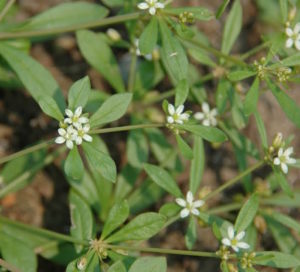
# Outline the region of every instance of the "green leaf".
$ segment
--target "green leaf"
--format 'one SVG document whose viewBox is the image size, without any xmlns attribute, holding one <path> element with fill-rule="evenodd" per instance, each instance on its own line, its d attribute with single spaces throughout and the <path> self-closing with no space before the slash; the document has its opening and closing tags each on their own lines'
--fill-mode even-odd
<svg viewBox="0 0 300 272">
<path fill-rule="evenodd" d="M 112 51 L 105 41 L 101 37 L 101 36 L 91 31 L 85 30 L 81 30 L 76 33 L 77 40 L 80 50 L 85 58 L 91 66 L 95 68 L 111 85 L 117 92 L 124 92 L 125 88 L 123 80 L 119 69 L 118 64 Z"/>
<path fill-rule="evenodd" d="M 176 15 L 179 15 L 185 12 L 192 13 L 193 13 L 195 19 L 205 21 L 213 19 L 214 15 L 209 9 L 202 7 L 196 6 L 198 7 L 186 7 L 172 8 L 168 8 L 164 9 L 165 12 Z"/>
<path fill-rule="evenodd" d="M 227 136 L 219 129 L 214 127 L 208 127 L 200 125 L 191 125 L 185 124 L 183 125 L 179 125 L 179 127 L 196 135 L 201 137 L 206 140 L 212 142 L 223 142 L 227 140 Z"/>
<path fill-rule="evenodd" d="M 223 0 L 223 3 L 221 5 L 218 9 L 216 13 L 216 19 L 219 19 L 221 17 L 225 10 L 227 6 L 230 2 L 230 0 Z"/>
<path fill-rule="evenodd" d="M 19 271 L 26 272 L 36 272 L 37 270 L 37 258 L 33 250 L 26 244 L 21 241 L 16 237 L 8 235 L 1 233 L 0 238 L 1 236 L 1 252 L 3 259 L 15 267 L 19 269 Z"/>
<path fill-rule="evenodd" d="M 186 79 L 182 79 L 177 85 L 175 91 L 175 106 L 178 107 L 180 105 L 184 104 L 188 96 L 189 92 L 189 87 L 188 83 Z"/>
<path fill-rule="evenodd" d="M 119 261 L 115 263 L 112 266 L 111 265 L 107 271 L 108 272 L 127 272 L 126 268 L 122 262 L 123 261 Z"/>
<path fill-rule="evenodd" d="M 145 135 L 143 130 L 131 130 L 128 137 L 127 142 L 127 149 L 126 149 L 128 161 L 131 165 L 137 168 L 142 168 L 143 163 L 147 162 L 149 154 L 149 149 L 147 139 Z"/>
<path fill-rule="evenodd" d="M 282 22 L 285 23 L 288 21 L 288 1 L 284 0 L 280 0 L 280 6 L 282 18 Z"/>
<path fill-rule="evenodd" d="M 71 219 L 72 224 L 70 231 L 72 236 L 78 239 L 83 240 L 88 240 L 92 238 L 93 228 L 93 217 L 91 211 L 89 207 L 86 203 L 78 194 L 71 190 L 69 196 Z M 78 253 L 82 251 L 84 247 L 84 246 L 80 245 L 76 245 L 76 248 Z"/>
<path fill-rule="evenodd" d="M 193 157 L 193 150 L 191 148 L 178 133 L 176 136 L 176 138 L 177 144 L 181 153 L 186 159 L 191 160 Z"/>
<path fill-rule="evenodd" d="M 183 195 L 182 194 L 178 186 L 172 177 L 167 171 L 162 168 L 161 167 L 149 164 L 144 164 L 144 168 L 147 173 L 152 180 L 158 185 L 168 192 L 176 197 L 180 197 Z"/>
<path fill-rule="evenodd" d="M 77 107 L 80 107 L 84 108 L 88 101 L 89 96 L 91 92 L 91 88 L 90 81 L 88 76 L 85 77 L 75 82 L 71 87 L 68 94 L 68 108 L 74 111 Z"/>
<path fill-rule="evenodd" d="M 119 119 L 120 118 L 125 114 L 130 103 L 132 98 L 132 94 L 128 93 L 124 94 L 119 94 L 113 95 L 107 99 L 95 113 L 95 114 L 91 116 L 90 121 L 91 127 L 95 127 L 103 124 L 112 122 Z"/>
<path fill-rule="evenodd" d="M 276 65 L 276 63 L 273 65 L 271 65 L 272 68 L 278 66 L 284 66 L 289 67 L 296 66 L 300 65 L 300 53 L 295 53 L 297 54 L 293 54 L 293 55 L 286 58 L 282 60 L 277 64 L 279 65 Z"/>
<path fill-rule="evenodd" d="M 157 213 L 150 212 L 141 214 L 136 217 L 126 225 L 122 229 L 115 233 L 106 240 L 108 243 L 112 243 L 125 241 L 136 240 L 144 240 L 148 239 L 160 231 L 163 227 L 166 221 L 166 217 Z"/>
<path fill-rule="evenodd" d="M 178 215 L 182 208 L 178 205 L 176 203 L 170 202 L 165 204 L 160 208 L 159 213 L 169 218 L 176 217 L 174 216 Z"/>
<path fill-rule="evenodd" d="M 260 137 L 261 141 L 263 147 L 266 148 L 268 147 L 267 135 L 265 127 L 262 119 L 257 110 L 255 113 L 254 111 L 254 115 L 255 117 L 256 123 Z"/>
<path fill-rule="evenodd" d="M 232 47 L 238 36 L 241 30 L 242 26 L 242 8 L 240 2 L 240 0 L 235 0 L 235 1 L 228 16 L 226 20 L 223 37 L 221 51 L 226 54 L 227 54 L 231 51 Z"/>
<path fill-rule="evenodd" d="M 194 136 L 194 146 L 193 150 L 194 156 L 192 161 L 191 162 L 190 173 L 189 188 L 191 192 L 195 195 L 200 185 L 203 176 L 205 163 L 205 152 L 202 138 L 198 136 Z"/>
<path fill-rule="evenodd" d="M 256 252 L 256 258 L 254 258 L 253 263 L 260 265 L 273 267 L 280 268 L 293 268 L 299 266 L 300 266 L 300 260 L 296 257 L 292 255 L 280 252 L 272 251 L 267 251 L 263 252 Z M 268 258 L 264 259 L 260 257 L 266 256 L 269 256 L 272 255 L 272 258 Z"/>
<path fill-rule="evenodd" d="M 32 58 L 24 53 L 10 46 L 6 42 L 1 42 L 0 47 L 0 53 L 2 56 L 16 73 L 22 83 L 36 101 L 38 102 L 46 96 L 51 96 L 55 100 L 61 111 L 65 110 L 65 103 L 63 95 L 57 83 L 49 72 L 45 68 Z"/>
<path fill-rule="evenodd" d="M 124 201 L 115 204 L 111 209 L 105 222 L 101 236 L 103 240 L 116 229 L 120 226 L 125 222 L 129 215 L 129 208 L 128 204 L 126 200 L 122 200 Z"/>
<path fill-rule="evenodd" d="M 276 85 L 271 82 L 270 80 L 266 80 L 268 86 L 272 92 L 276 99 L 279 104 L 286 115 L 296 126 L 300 128 L 300 108 L 292 98 L 291 98 L 283 91 Z"/>
<path fill-rule="evenodd" d="M 191 216 L 189 219 L 189 223 L 186 234 L 185 235 L 185 243 L 188 249 L 191 251 L 197 239 L 197 223 L 195 217 Z"/>
<path fill-rule="evenodd" d="M 147 272 L 166 272 L 167 270 L 167 265 L 166 258 L 164 257 L 141 257 L 135 261 L 132 265 L 129 270 L 129 272 L 142 272 L 140 271 Z"/>
<path fill-rule="evenodd" d="M 275 170 L 274 174 L 275 174 L 276 179 L 282 189 L 289 197 L 293 197 L 294 195 L 293 196 L 293 191 L 288 182 L 285 176 L 281 171 L 282 170 Z"/>
<path fill-rule="evenodd" d="M 221 79 L 218 84 L 217 89 L 216 100 L 216 104 L 218 109 L 218 113 L 220 114 L 224 113 L 225 109 L 226 109 L 227 103 L 229 99 L 229 92 L 231 91 L 232 87 L 231 83 L 227 80 Z"/>
<path fill-rule="evenodd" d="M 237 217 L 235 224 L 235 229 L 238 233 L 245 230 L 251 223 L 253 220 L 256 214 L 259 207 L 259 198 L 257 194 L 253 194 L 246 202 L 241 209 Z"/>
<path fill-rule="evenodd" d="M 227 77 L 228 77 L 228 79 L 235 82 L 236 81 L 240 81 L 253 76 L 257 73 L 255 71 L 247 70 L 237 70 L 239 71 L 234 71 L 229 73 Z"/>
<path fill-rule="evenodd" d="M 102 0 L 103 3 L 106 3 L 104 4 L 110 7 L 118 7 L 123 5 L 124 4 L 124 0 Z"/>
<path fill-rule="evenodd" d="M 294 230 L 300 234 L 300 223 L 294 219 L 289 216 L 286 215 L 278 212 L 274 211 L 270 216 L 275 220 L 285 226 L 290 228 Z"/>
<path fill-rule="evenodd" d="M 46 97 L 41 97 L 38 101 L 38 103 L 43 112 L 49 116 L 54 118 L 58 121 L 64 120 L 63 119 L 64 117 L 55 100 L 50 96 L 44 96 Z"/>
<path fill-rule="evenodd" d="M 79 153 L 78 150 L 77 146 L 74 146 L 72 150 L 69 153 L 64 165 L 64 170 L 67 176 L 72 179 L 75 180 L 81 180 L 84 174 L 84 166 Z"/>
<path fill-rule="evenodd" d="M 111 157 L 100 150 L 99 149 L 97 145 L 95 145 L 94 141 L 94 139 L 92 143 L 83 143 L 82 146 L 89 166 L 93 172 L 98 174 L 103 178 L 106 180 L 114 183 L 116 180 L 117 172 L 115 163 Z"/>
<path fill-rule="evenodd" d="M 26 23 L 20 30 L 44 30 L 60 28 L 65 28 L 72 27 L 75 25 L 87 24 L 96 20 L 106 17 L 108 14 L 108 10 L 100 5 L 84 2 L 78 2 L 74 3 L 65 3 L 61 4 L 49 9 L 30 19 L 28 23 Z"/>
<path fill-rule="evenodd" d="M 178 39 L 173 36 L 171 31 L 163 20 L 160 20 L 159 23 L 162 40 L 162 45 L 161 54 L 164 65 L 173 83 L 177 84 L 181 79 L 187 79 L 188 75 L 188 61 L 185 50 L 183 48 Z"/>
<path fill-rule="evenodd" d="M 155 47 L 157 43 L 158 35 L 158 21 L 156 16 L 152 16 L 152 18 L 149 23 L 146 27 L 142 33 L 142 34 L 139 39 L 139 48 L 142 54 L 146 55 L 147 54 L 151 54 Z"/>
</svg>

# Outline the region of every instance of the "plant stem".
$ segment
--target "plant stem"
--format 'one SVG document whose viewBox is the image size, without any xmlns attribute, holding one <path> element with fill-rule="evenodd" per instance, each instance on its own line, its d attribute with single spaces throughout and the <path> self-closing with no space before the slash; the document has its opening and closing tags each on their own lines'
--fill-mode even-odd
<svg viewBox="0 0 300 272">
<path fill-rule="evenodd" d="M 244 60 L 248 58 L 254 54 L 267 47 L 272 43 L 269 41 L 266 42 L 255 47 L 249 51 L 243 54 L 240 58 L 242 60 Z"/>
<path fill-rule="evenodd" d="M 241 203 L 231 203 L 231 204 L 219 206 L 220 207 L 213 208 L 209 210 L 209 214 L 220 214 L 232 211 L 237 210 L 241 208 L 243 204 Z"/>
<path fill-rule="evenodd" d="M 141 13 L 137 12 L 135 13 L 131 13 L 102 19 L 87 23 L 80 24 L 72 26 L 65 27 L 53 29 L 36 30 L 26 31 L 0 33 L 0 40 L 10 39 L 15 38 L 29 38 L 46 36 L 51 35 L 56 35 L 58 34 L 71 32 L 83 29 L 93 28 L 98 27 L 121 23 L 125 21 L 134 20 L 138 18 L 140 14 Z"/>
<path fill-rule="evenodd" d="M 5 6 L 0 14 L 0 21 L 2 21 L 5 16 L 8 12 L 11 7 L 15 2 L 15 0 L 9 0 L 7 4 Z"/>
<path fill-rule="evenodd" d="M 89 246 L 89 242 L 87 241 L 82 240 L 66 235 L 58 233 L 48 230 L 39 228 L 14 221 L 6 218 L 2 216 L 0 216 L 0 221 L 2 224 L 6 224 L 27 231 L 40 235 L 44 236 L 61 241 L 63 241 L 86 246 Z"/>
<path fill-rule="evenodd" d="M 179 255 L 190 256 L 205 257 L 220 258 L 215 253 L 209 252 L 194 251 L 182 250 L 169 249 L 159 248 L 147 248 L 130 246 L 116 245 L 106 245 L 106 248 L 119 250 L 117 249 L 123 250 L 140 252 L 144 252 L 162 254 L 166 254 Z"/>
<path fill-rule="evenodd" d="M 21 271 L 14 266 L 8 263 L 2 259 L 0 257 L 0 266 L 6 269 L 11 272 L 19 272 Z"/>
<path fill-rule="evenodd" d="M 108 128 L 94 130 L 90 131 L 90 134 L 101 134 L 115 132 L 127 131 L 132 130 L 139 129 L 152 128 L 156 128 L 163 127 L 166 125 L 164 124 L 142 124 L 140 125 L 131 125 L 118 127 Z"/>
<path fill-rule="evenodd" d="M 7 156 L 6 157 L 0 158 L 0 164 L 4 163 L 9 161 L 20 157 L 41 149 L 48 147 L 53 141 L 53 139 L 46 141 L 33 146 L 27 148 L 20 151 Z"/>
<path fill-rule="evenodd" d="M 136 74 L 137 56 L 134 49 L 134 51 L 131 55 L 131 62 L 129 74 L 128 87 L 128 92 L 132 92 L 134 91 L 134 87 Z"/>
<path fill-rule="evenodd" d="M 53 153 L 49 155 L 42 161 L 33 166 L 31 169 L 24 172 L 22 174 L 12 181 L 8 183 L 5 187 L 0 190 L 0 199 L 2 198 L 9 193 L 13 191 L 17 188 L 22 185 L 22 183 L 27 181 L 34 173 L 38 171 L 45 166 L 48 165 L 53 162 L 53 161 L 60 153 L 66 149 L 66 147 L 64 146 Z"/>
<path fill-rule="evenodd" d="M 234 184 L 241 180 L 241 179 L 249 174 L 255 170 L 259 168 L 263 165 L 264 165 L 264 161 L 259 161 L 259 162 L 250 167 L 232 179 L 225 183 L 221 186 L 204 197 L 203 200 L 206 200 L 214 196 L 223 191 Z"/>
<path fill-rule="evenodd" d="M 182 41 L 183 42 L 187 42 L 203 49 L 206 51 L 211 53 L 217 57 L 221 59 L 222 58 L 228 61 L 241 66 L 246 67 L 248 66 L 245 62 L 240 60 L 240 59 L 227 55 L 219 51 L 212 47 L 210 47 L 198 41 L 191 39 L 186 39 L 184 40 L 179 37 Z"/>
</svg>

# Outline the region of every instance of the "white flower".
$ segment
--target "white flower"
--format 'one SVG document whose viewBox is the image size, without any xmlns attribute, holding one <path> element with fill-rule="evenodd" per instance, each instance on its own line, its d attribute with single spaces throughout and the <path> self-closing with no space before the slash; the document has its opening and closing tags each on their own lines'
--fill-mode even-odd
<svg viewBox="0 0 300 272">
<path fill-rule="evenodd" d="M 285 150 L 282 148 L 281 147 L 278 151 L 277 157 L 275 157 L 273 162 L 275 166 L 276 165 L 280 165 L 283 172 L 286 174 L 288 173 L 288 164 L 294 164 L 296 163 L 296 159 L 290 157 L 290 156 L 293 152 L 293 147 L 290 147 Z"/>
<path fill-rule="evenodd" d="M 184 107 L 184 105 L 181 105 L 176 108 L 171 104 L 168 104 L 168 111 L 169 115 L 167 118 L 167 122 L 170 124 L 176 123 L 178 124 L 182 124 L 189 119 L 189 114 L 187 113 L 183 113 Z"/>
<path fill-rule="evenodd" d="M 177 204 L 183 208 L 180 213 L 181 218 L 185 218 L 186 217 L 191 213 L 195 215 L 199 215 L 200 213 L 198 209 L 200 207 L 204 205 L 204 201 L 202 200 L 193 201 L 195 200 L 191 191 L 188 191 L 187 195 L 186 196 L 186 200 L 182 199 L 183 198 L 178 198 L 175 200 Z"/>
<path fill-rule="evenodd" d="M 78 107 L 75 111 L 74 114 L 70 109 L 66 109 L 65 112 L 65 113 L 67 116 L 68 117 L 64 119 L 64 123 L 72 125 L 76 128 L 83 124 L 85 124 L 89 122 L 89 120 L 87 117 L 81 116 L 82 112 L 82 107 Z"/>
<path fill-rule="evenodd" d="M 75 128 L 74 130 L 73 126 L 68 126 L 67 129 L 61 128 L 58 129 L 59 136 L 55 139 L 55 142 L 58 144 L 62 144 L 66 142 L 66 144 L 67 148 L 72 149 L 73 147 L 73 141 L 75 141 L 76 137 L 75 132 L 76 134 Z"/>
<path fill-rule="evenodd" d="M 194 114 L 194 118 L 201 121 L 204 126 L 215 126 L 217 125 L 217 121 L 216 117 L 218 113 L 216 108 L 210 110 L 210 106 L 205 102 L 203 102 L 202 105 L 202 112 L 198 112 Z"/>
<path fill-rule="evenodd" d="M 81 145 L 83 140 L 84 140 L 88 142 L 92 142 L 92 138 L 91 136 L 86 133 L 88 133 L 90 129 L 90 125 L 88 124 L 86 124 L 86 125 L 78 127 L 76 132 L 75 135 L 75 141 L 77 145 Z"/>
<path fill-rule="evenodd" d="M 288 38 L 287 38 L 285 46 L 287 47 L 285 48 L 290 48 L 294 45 L 297 50 L 300 50 L 300 23 L 297 23 L 293 29 L 289 27 L 286 28 L 285 32 Z"/>
<path fill-rule="evenodd" d="M 121 36 L 119 32 L 116 30 L 112 28 L 109 28 L 106 33 L 107 33 L 107 35 L 112 41 L 116 42 L 121 40 Z"/>
<path fill-rule="evenodd" d="M 165 5 L 157 0 L 144 0 L 146 1 L 139 4 L 138 3 L 138 8 L 142 10 L 146 10 L 149 9 L 149 13 L 152 15 L 155 15 L 157 9 L 164 9 Z"/>
<path fill-rule="evenodd" d="M 236 235 L 235 234 L 234 228 L 231 226 L 229 226 L 228 229 L 228 238 L 224 238 L 222 239 L 222 243 L 226 246 L 230 247 L 236 252 L 238 252 L 240 248 L 243 249 L 247 249 L 250 247 L 247 243 L 240 241 L 244 238 L 245 234 L 245 231 L 243 231 L 239 233 Z"/>
</svg>

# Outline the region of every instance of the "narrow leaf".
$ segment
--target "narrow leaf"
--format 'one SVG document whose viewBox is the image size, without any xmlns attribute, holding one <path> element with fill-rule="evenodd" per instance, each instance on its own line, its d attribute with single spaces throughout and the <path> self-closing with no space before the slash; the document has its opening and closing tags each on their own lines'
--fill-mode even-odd
<svg viewBox="0 0 300 272">
<path fill-rule="evenodd" d="M 44 96 L 46 97 L 41 97 L 38 101 L 38 103 L 43 112 L 49 116 L 54 118 L 58 121 L 64 120 L 63 119 L 64 117 L 55 100 L 50 96 Z"/>
<path fill-rule="evenodd" d="M 125 226 L 119 231 L 115 233 L 106 240 L 108 243 L 112 243 L 125 241 L 136 240 L 144 240 L 148 239 L 154 235 L 162 229 L 166 221 L 166 217 L 157 213 L 150 212 L 141 214 L 136 217 Z"/>
<path fill-rule="evenodd" d="M 223 2 L 219 8 L 218 9 L 216 14 L 216 18 L 219 19 L 221 17 L 229 3 L 230 3 L 230 0 L 223 0 Z"/>
<path fill-rule="evenodd" d="M 213 142 L 223 142 L 227 140 L 227 136 L 219 129 L 214 127 L 208 127 L 200 125 L 190 125 L 186 124 L 184 125 L 180 125 L 179 127 L 192 133 L 203 138 L 208 141 Z"/>
<path fill-rule="evenodd" d="M 115 204 L 111 209 L 105 222 L 101 236 L 102 239 L 104 239 L 117 228 L 125 222 L 129 215 L 129 208 L 128 204 L 126 200 L 123 201 Z"/>
<path fill-rule="evenodd" d="M 248 116 L 255 112 L 256 108 L 257 108 L 257 104 L 259 96 L 259 77 L 255 78 L 255 79 L 247 93 L 244 103 L 244 111 L 246 115 L 247 116 Z"/>
<path fill-rule="evenodd" d="M 78 150 L 77 146 L 74 146 L 72 150 L 69 153 L 64 165 L 64 170 L 67 176 L 68 177 L 74 180 L 81 180 L 83 176 L 84 172 L 84 166 L 79 153 Z"/>
<path fill-rule="evenodd" d="M 242 26 L 242 8 L 240 2 L 240 0 L 235 0 L 235 1 L 228 16 L 226 20 L 223 37 L 221 51 L 226 54 L 227 54 L 231 51 L 232 47 L 236 40 L 241 30 Z"/>
<path fill-rule="evenodd" d="M 238 233 L 245 230 L 251 223 L 253 220 L 257 212 L 259 205 L 259 198 L 257 194 L 253 194 L 246 202 L 241 209 L 237 217 L 235 224 L 235 229 Z"/>
<path fill-rule="evenodd" d="M 191 160 L 193 157 L 193 151 L 190 146 L 186 143 L 182 137 L 178 134 L 177 136 L 176 134 L 176 138 L 177 144 L 181 153 L 186 159 Z"/>
<path fill-rule="evenodd" d="M 258 265 L 262 265 L 267 266 L 279 268 L 293 268 L 299 266 L 300 266 L 300 260 L 296 257 L 292 255 L 285 253 L 273 251 L 267 251 L 263 252 L 256 252 L 256 254 L 257 258 L 254 258 L 253 262 Z M 272 255 L 272 258 L 268 258 L 264 259 L 260 256 L 265 256 L 265 255 L 269 256 Z"/>
<path fill-rule="evenodd" d="M 142 54 L 151 54 L 154 49 L 157 43 L 158 33 L 158 21 L 156 16 L 152 16 L 152 18 L 149 23 L 144 30 L 139 40 L 139 48 Z"/>
<path fill-rule="evenodd" d="M 87 76 L 82 79 L 75 82 L 71 87 L 69 91 L 68 97 L 68 101 L 69 105 L 68 104 L 69 109 L 74 110 L 78 107 L 81 106 L 82 108 L 87 104 L 91 90 L 90 80 L 89 80 L 88 76 Z"/>
<path fill-rule="evenodd" d="M 126 268 L 122 262 L 123 261 L 119 261 L 115 263 L 112 266 L 111 265 L 107 271 L 108 272 L 127 272 Z"/>
<path fill-rule="evenodd" d="M 228 79 L 235 82 L 236 81 L 240 81 L 253 76 L 257 73 L 255 71 L 247 70 L 237 70 L 239 71 L 234 71 L 228 74 Z"/>
<path fill-rule="evenodd" d="M 135 261 L 132 265 L 129 270 L 129 272 L 142 272 L 140 271 L 147 272 L 166 272 L 167 270 L 167 265 L 166 258 L 164 257 L 141 257 Z"/>
<path fill-rule="evenodd" d="M 130 103 L 132 98 L 132 94 L 128 93 L 124 94 L 119 94 L 113 95 L 107 99 L 95 113 L 95 114 L 91 116 L 90 121 L 91 127 L 95 127 L 103 124 L 112 122 L 119 119 L 120 118 L 125 114 Z"/>
<path fill-rule="evenodd" d="M 176 107 L 183 104 L 186 100 L 188 96 L 189 92 L 189 87 L 188 83 L 186 79 L 182 79 L 177 85 L 175 91 L 175 105 Z"/>
<path fill-rule="evenodd" d="M 168 172 L 162 168 L 154 165 L 148 164 L 144 164 L 144 168 L 147 173 L 152 180 L 158 185 L 168 192 L 176 197 L 180 197 L 183 195 L 182 194 L 178 186 L 174 180 Z"/>
<path fill-rule="evenodd" d="M 193 247 L 197 239 L 197 225 L 195 217 L 192 217 L 192 215 L 189 219 L 189 223 L 186 234 L 185 235 L 185 243 L 188 249 L 191 250 Z"/>
</svg>

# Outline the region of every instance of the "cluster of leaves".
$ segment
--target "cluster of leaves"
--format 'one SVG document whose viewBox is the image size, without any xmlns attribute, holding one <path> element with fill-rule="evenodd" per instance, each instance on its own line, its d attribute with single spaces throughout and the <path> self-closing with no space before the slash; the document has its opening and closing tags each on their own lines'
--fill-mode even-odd
<svg viewBox="0 0 300 272">
<path fill-rule="evenodd" d="M 254 266 L 259 265 L 275 267 L 300 269 L 300 245 L 294 237 L 293 231 L 300 233 L 300 223 L 289 216 L 277 211 L 277 207 L 299 208 L 300 192 L 293 190 L 278 165 L 273 162 L 276 157 L 280 160 L 279 149 L 286 148 L 291 140 L 283 141 L 279 136 L 270 145 L 267 140 L 267 133 L 257 107 L 260 95 L 267 91 L 271 92 L 288 118 L 299 128 L 300 124 L 300 108 L 284 89 L 290 85 L 281 82 L 298 82 L 297 71 L 300 61 L 300 53 L 285 47 L 286 37 L 283 26 L 288 20 L 292 23 L 297 21 L 297 14 L 289 15 L 289 11 L 298 6 L 297 1 L 256 1 L 261 10 L 271 9 L 272 15 L 281 13 L 281 31 L 265 36 L 263 45 L 238 57 L 229 55 L 242 29 L 242 8 L 239 0 L 223 2 L 216 14 L 203 7 L 188 7 L 172 8 L 169 4 L 152 15 L 147 11 L 137 12 L 138 0 L 102 0 L 108 8 L 100 5 L 83 2 L 61 4 L 22 23 L 14 24 L 5 21 L 0 27 L 1 84 L 12 88 L 24 86 L 45 114 L 57 120 L 58 127 L 63 126 L 65 109 L 74 111 L 79 107 L 83 107 L 91 127 L 92 141 L 76 145 L 70 150 L 62 166 L 70 187 L 69 200 L 72 225 L 69 236 L 33 227 L 0 217 L 0 249 L 2 257 L 8 263 L 26 272 L 37 271 L 37 253 L 43 257 L 66 266 L 68 271 L 122 271 L 139 272 L 156 271 L 163 272 L 167 270 L 166 257 L 139 257 L 131 252 L 145 252 L 173 254 L 175 250 L 155 249 L 137 247 L 135 242 L 147 240 L 180 218 L 181 207 L 175 203 L 175 199 L 184 197 L 175 179 L 190 164 L 188 190 L 203 202 L 242 179 L 246 195 L 237 202 L 213 207 L 204 206 L 191 212 L 185 236 L 186 248 L 192 250 L 197 239 L 196 229 L 200 224 L 211 227 L 218 242 L 228 236 L 228 229 L 233 226 L 236 233 L 247 232 L 244 240 L 250 247 L 246 253 L 229 254 L 226 246 L 209 256 L 221 258 L 221 271 L 228 271 L 237 266 L 239 271 L 255 271 Z M 92 90 L 88 76 L 76 81 L 69 90 L 66 104 L 62 91 L 50 73 L 28 54 L 31 42 L 35 42 L 34 37 L 51 37 L 55 34 L 76 31 L 76 39 L 81 53 L 88 63 L 99 72 L 109 85 L 108 91 Z M 12 158 L 1 171 L 1 181 L 0 198 L 19 190 L 31 182 L 36 173 L 66 151 L 65 146 L 52 149 L 53 140 L 32 147 Z M 240 175 L 206 195 L 201 187 L 205 164 L 205 144 L 204 140 L 217 149 L 225 141 L 229 141 L 233 147 Z M 187 103 L 192 109 L 208 101 L 217 107 L 218 114 L 216 127 L 202 125 L 193 117 L 181 124 L 168 124 L 165 115 L 174 97 L 175 108 Z M 118 173 L 116 165 L 105 143 L 97 134 L 128 130 L 126 149 L 127 160 Z M 225 23 L 220 51 L 213 48 L 206 36 L 193 26 L 194 21 L 205 21 L 221 18 L 230 5 L 230 10 Z M 257 236 L 266 231 L 266 227 L 270 231 L 280 251 L 256 251 Z M 253 114 L 261 140 L 261 149 L 242 134 L 242 130 L 248 123 Z M 126 34 L 124 39 L 116 32 L 104 33 L 86 29 L 109 24 L 124 23 Z M 254 186 L 252 172 L 264 164 L 270 164 L 270 172 L 261 186 Z M 174 201 L 163 205 L 157 213 L 146 211 L 167 193 L 174 197 Z M 115 122 L 128 112 L 130 124 L 126 126 L 101 128 L 110 123 Z M 266 57 L 253 63 L 246 62 L 256 51 L 265 49 Z M 216 215 L 216 213 L 239 211 L 233 223 Z M 175 134 L 176 145 L 169 143 L 160 127 L 166 127 Z M 154 90 L 165 78 L 169 79 L 170 90 L 160 93 Z M 124 52 L 124 59 L 129 59 L 131 64 L 119 62 L 114 52 L 119 49 Z M 196 65 L 204 65 L 210 72 L 206 75 L 200 75 Z M 207 91 L 206 81 L 211 81 L 216 91 L 211 94 Z M 240 91 L 241 83 L 251 82 L 246 94 Z M 255 159 L 258 163 L 248 169 L 248 158 Z M 107 18 L 109 9 L 119 12 L 116 16 Z M 202 256 L 201 252 L 191 251 L 193 256 Z M 264 227 L 258 227 L 257 221 L 263 222 Z M 180 252 L 188 256 L 188 250 Z M 298 161 L 292 166 L 300 167 Z M 169 97 L 171 102 L 162 101 Z"/>
</svg>

